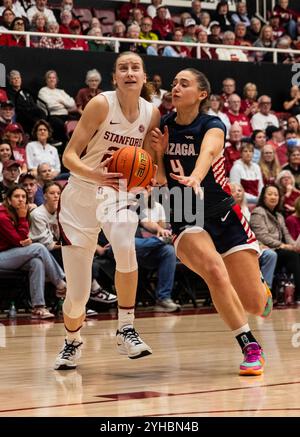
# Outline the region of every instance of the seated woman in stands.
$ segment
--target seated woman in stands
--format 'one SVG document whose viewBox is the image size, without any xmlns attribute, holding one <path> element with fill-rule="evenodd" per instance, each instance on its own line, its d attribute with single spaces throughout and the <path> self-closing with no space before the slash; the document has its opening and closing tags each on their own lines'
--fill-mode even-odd
<svg viewBox="0 0 300 437">
<path fill-rule="evenodd" d="M 230 172 L 230 182 L 234 182 L 242 185 L 245 191 L 246 198 L 249 204 L 256 204 L 260 193 L 263 186 L 263 182 L 260 167 L 256 164 L 252 162 L 254 147 L 249 138 L 243 138 L 240 149 L 241 159 L 236 160 Z"/>
<path fill-rule="evenodd" d="M 282 198 L 282 203 L 285 217 L 287 217 L 295 212 L 295 202 L 300 196 L 300 190 L 295 187 L 295 178 L 289 170 L 282 170 L 279 174 L 277 178 L 276 182 L 280 189 Z"/>
<path fill-rule="evenodd" d="M 300 301 L 300 250 L 298 249 L 285 224 L 284 217 L 279 213 L 280 197 L 279 187 L 273 185 L 267 185 L 262 189 L 257 206 L 252 212 L 250 221 L 251 227 L 255 234 L 258 241 L 266 248 L 272 249 L 276 252 L 278 257 L 277 261 L 276 270 L 280 270 L 284 267 L 289 273 L 294 275 L 295 285 L 296 301 Z"/>
<path fill-rule="evenodd" d="M 0 269 L 29 271 L 29 281 L 32 306 L 32 318 L 38 318 L 42 319 L 53 318 L 53 314 L 49 312 L 45 305 L 44 291 L 45 287 L 45 277 L 55 286 L 58 293 L 60 293 L 66 288 L 66 284 L 64 280 L 64 273 L 57 263 L 51 256 L 46 248 L 41 243 L 33 243 L 29 236 L 28 205 L 28 200 L 26 191 L 21 187 L 17 185 L 9 189 L 3 203 L 0 207 Z"/>
</svg>

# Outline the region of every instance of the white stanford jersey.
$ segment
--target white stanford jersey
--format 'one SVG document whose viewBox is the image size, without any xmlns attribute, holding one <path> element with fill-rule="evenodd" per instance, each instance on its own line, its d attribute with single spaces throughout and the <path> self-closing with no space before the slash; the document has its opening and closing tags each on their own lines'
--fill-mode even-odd
<svg viewBox="0 0 300 437">
<path fill-rule="evenodd" d="M 82 162 L 91 168 L 95 168 L 112 153 L 122 147 L 129 146 L 141 147 L 151 121 L 153 109 L 153 105 L 141 97 L 139 99 L 139 116 L 132 124 L 126 119 L 121 109 L 117 96 L 116 91 L 103 92 L 94 98 L 98 98 L 101 94 L 107 99 L 109 106 L 109 110 L 106 119 L 100 124 L 98 129 L 86 148 L 85 155 L 81 158 Z"/>
</svg>

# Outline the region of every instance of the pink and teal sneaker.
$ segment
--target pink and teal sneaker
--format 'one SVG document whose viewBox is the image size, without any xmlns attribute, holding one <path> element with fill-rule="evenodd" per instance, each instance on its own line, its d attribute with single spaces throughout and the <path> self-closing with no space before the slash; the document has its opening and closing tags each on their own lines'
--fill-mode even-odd
<svg viewBox="0 0 300 437">
<path fill-rule="evenodd" d="M 266 291 L 266 295 L 267 299 L 264 311 L 263 312 L 261 315 L 261 317 L 265 318 L 269 316 L 272 311 L 273 307 L 273 302 L 272 295 L 271 291 L 268 286 L 264 279 L 262 277 L 262 281 Z"/>
<path fill-rule="evenodd" d="M 255 376 L 263 374 L 263 369 L 265 361 L 265 356 L 261 348 L 257 342 L 253 342 L 245 346 L 243 350 L 244 356 L 244 361 L 240 365 L 240 369 L 239 374 L 245 376 Z"/>
</svg>

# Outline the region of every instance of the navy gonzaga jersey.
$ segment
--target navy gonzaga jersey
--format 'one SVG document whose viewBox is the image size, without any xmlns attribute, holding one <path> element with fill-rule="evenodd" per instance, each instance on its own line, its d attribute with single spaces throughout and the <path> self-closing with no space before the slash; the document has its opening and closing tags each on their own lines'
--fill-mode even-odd
<svg viewBox="0 0 300 437">
<path fill-rule="evenodd" d="M 224 139 L 226 134 L 226 128 L 222 121 L 217 117 L 204 114 L 199 114 L 190 125 L 178 125 L 175 120 L 177 113 L 170 113 L 161 120 L 161 132 L 167 124 L 169 132 L 169 144 L 164 156 L 164 162 L 169 189 L 175 187 L 179 187 L 184 191 L 184 186 L 169 176 L 169 172 L 179 175 L 189 176 L 195 168 L 197 160 L 199 156 L 203 139 L 208 130 L 214 128 L 220 128 L 224 133 Z M 220 156 L 216 157 L 210 169 L 201 184 L 204 189 L 204 215 L 205 219 L 223 213 L 225 209 L 229 210 L 234 203 L 230 193 L 230 189 L 225 174 L 223 151 Z M 195 208 L 195 202 L 193 202 L 193 211 Z"/>
</svg>

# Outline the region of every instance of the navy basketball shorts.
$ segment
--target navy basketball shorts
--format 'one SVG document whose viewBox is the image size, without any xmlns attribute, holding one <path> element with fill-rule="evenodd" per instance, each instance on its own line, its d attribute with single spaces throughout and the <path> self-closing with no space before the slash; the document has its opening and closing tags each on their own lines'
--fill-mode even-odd
<svg viewBox="0 0 300 437">
<path fill-rule="evenodd" d="M 210 235 L 218 253 L 223 257 L 227 256 L 238 251 L 245 250 L 254 250 L 260 256 L 260 248 L 255 236 L 251 229 L 249 224 L 243 215 L 239 206 L 236 205 L 227 211 L 223 212 L 221 216 L 217 216 L 209 218 L 205 218 L 204 223 L 204 227 L 196 226 L 191 223 L 172 223 L 172 227 L 174 235 L 173 241 L 176 253 L 177 253 L 178 244 L 185 233 L 198 233 L 204 230 Z"/>
</svg>

